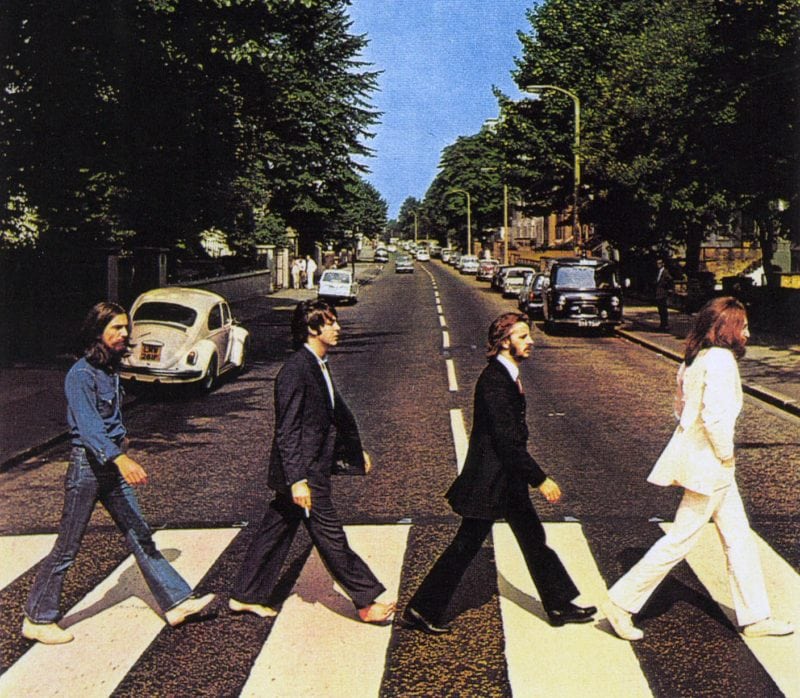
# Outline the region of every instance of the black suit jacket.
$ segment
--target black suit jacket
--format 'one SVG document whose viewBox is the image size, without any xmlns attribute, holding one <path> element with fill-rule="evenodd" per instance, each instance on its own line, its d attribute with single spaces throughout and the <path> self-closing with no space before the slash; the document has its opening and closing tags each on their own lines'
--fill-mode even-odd
<svg viewBox="0 0 800 698">
<path fill-rule="evenodd" d="M 338 392 L 334 389 L 335 403 L 332 407 L 326 383 L 316 358 L 308 348 L 302 347 L 289 358 L 279 372 L 275 384 L 275 429 L 270 457 L 268 483 L 271 488 L 279 492 L 288 493 L 293 483 L 306 478 L 310 484 L 327 485 L 335 461 L 340 458 L 362 473 L 364 468 L 363 450 L 356 422 L 350 410 Z"/>
<path fill-rule="evenodd" d="M 498 360 L 492 359 L 480 375 L 475 389 L 473 425 L 464 467 L 446 495 L 454 511 L 464 517 L 493 520 L 504 517 L 508 509 L 523 498 L 528 499 L 528 484 L 538 488 L 547 476 L 527 450 L 528 430 L 526 419 L 526 402 L 507 370 Z"/>
</svg>

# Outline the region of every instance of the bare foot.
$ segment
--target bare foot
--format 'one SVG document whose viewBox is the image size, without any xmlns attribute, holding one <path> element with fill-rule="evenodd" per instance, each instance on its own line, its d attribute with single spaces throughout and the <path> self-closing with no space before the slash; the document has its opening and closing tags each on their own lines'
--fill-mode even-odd
<svg viewBox="0 0 800 698">
<path fill-rule="evenodd" d="M 358 615 L 363 622 L 370 623 L 382 623 L 387 621 L 396 612 L 396 601 L 388 603 L 376 602 L 364 608 L 358 609 Z"/>
</svg>

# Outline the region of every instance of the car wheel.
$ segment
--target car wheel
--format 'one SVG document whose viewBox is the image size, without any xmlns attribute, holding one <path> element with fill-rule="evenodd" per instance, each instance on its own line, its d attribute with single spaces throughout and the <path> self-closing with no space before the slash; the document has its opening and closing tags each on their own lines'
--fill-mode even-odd
<svg viewBox="0 0 800 698">
<path fill-rule="evenodd" d="M 216 355 L 213 355 L 209 361 L 207 368 L 200 382 L 201 390 L 206 393 L 212 391 L 216 383 L 217 377 L 217 368 L 218 364 Z"/>
</svg>

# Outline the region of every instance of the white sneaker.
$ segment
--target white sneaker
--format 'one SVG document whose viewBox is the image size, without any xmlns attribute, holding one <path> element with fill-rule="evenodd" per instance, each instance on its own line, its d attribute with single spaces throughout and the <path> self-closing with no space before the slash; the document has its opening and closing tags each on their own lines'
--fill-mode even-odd
<svg viewBox="0 0 800 698">
<path fill-rule="evenodd" d="M 643 631 L 635 627 L 632 622 L 631 614 L 618 606 L 610 599 L 600 605 L 601 612 L 605 615 L 615 633 L 622 639 L 630 641 L 636 641 L 641 640 L 644 636 Z"/>
<path fill-rule="evenodd" d="M 268 606 L 254 603 L 246 603 L 235 600 L 237 599 L 229 598 L 229 608 L 233 611 L 239 613 L 243 613 L 245 612 L 252 613 L 262 618 L 273 617 L 277 615 L 277 611 Z"/>
<path fill-rule="evenodd" d="M 35 623 L 26 617 L 23 619 L 22 634 L 26 639 L 37 641 L 43 644 L 50 645 L 65 644 L 74 640 L 74 636 L 69 632 L 61 628 L 55 623 Z"/>
<path fill-rule="evenodd" d="M 793 633 L 794 629 L 791 623 L 770 618 L 767 618 L 760 621 L 745 626 L 743 630 L 743 634 L 748 637 L 785 636 Z"/>
<path fill-rule="evenodd" d="M 215 599 L 215 594 L 211 593 L 198 598 L 190 597 L 165 613 L 165 618 L 170 626 L 175 627 L 179 625 L 192 615 L 199 613 L 207 607 Z"/>
</svg>

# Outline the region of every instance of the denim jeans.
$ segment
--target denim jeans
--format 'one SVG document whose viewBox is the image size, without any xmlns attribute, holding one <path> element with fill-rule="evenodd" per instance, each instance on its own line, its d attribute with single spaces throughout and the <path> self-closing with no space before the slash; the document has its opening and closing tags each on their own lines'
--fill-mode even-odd
<svg viewBox="0 0 800 698">
<path fill-rule="evenodd" d="M 40 623 L 56 622 L 60 619 L 59 604 L 65 574 L 74 561 L 93 510 L 98 500 L 104 505 L 125 537 L 128 546 L 135 558 L 149 588 L 162 611 L 167 611 L 192 595 L 190 587 L 155 547 L 149 528 L 143 518 L 133 488 L 124 480 L 114 464 L 100 464 L 81 447 L 73 447 L 66 477 L 64 506 L 57 539 L 53 550 L 41 564 L 25 607 L 25 613 L 30 620 Z"/>
</svg>

